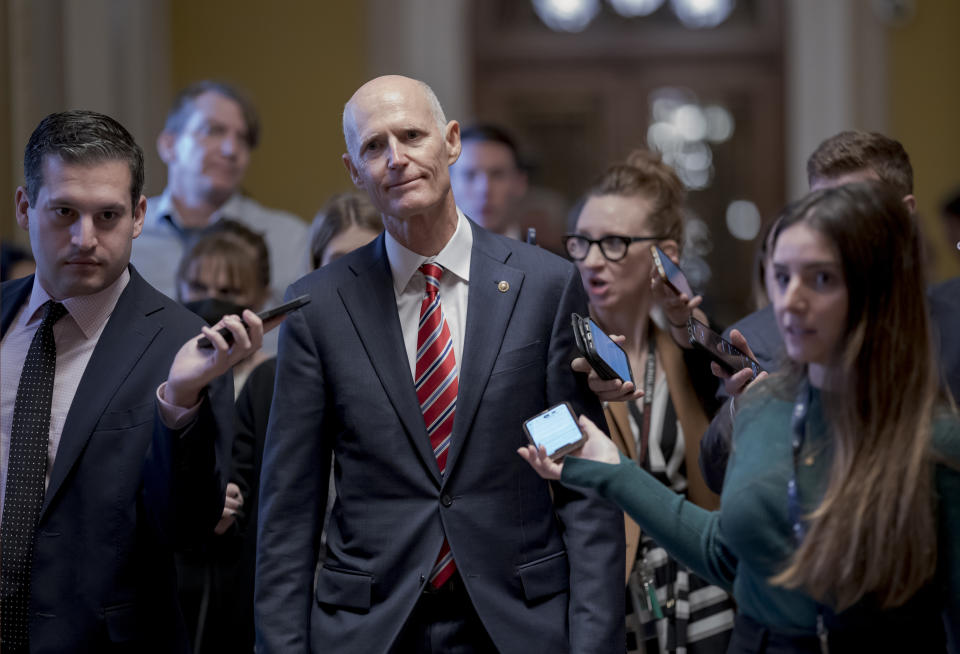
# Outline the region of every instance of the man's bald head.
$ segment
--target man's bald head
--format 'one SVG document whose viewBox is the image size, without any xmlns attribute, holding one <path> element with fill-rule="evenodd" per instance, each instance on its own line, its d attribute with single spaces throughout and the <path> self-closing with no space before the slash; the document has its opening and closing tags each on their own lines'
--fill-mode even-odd
<svg viewBox="0 0 960 654">
<path fill-rule="evenodd" d="M 422 94 L 441 132 L 445 129 L 447 122 L 443 109 L 435 93 L 429 85 L 419 80 L 399 75 L 387 75 L 372 79 L 360 87 L 345 105 L 342 118 L 343 131 L 347 149 L 351 157 L 356 157 L 357 136 L 354 109 L 359 101 L 364 100 L 376 102 L 398 98 L 409 98 L 411 93 L 416 94 Z"/>
</svg>

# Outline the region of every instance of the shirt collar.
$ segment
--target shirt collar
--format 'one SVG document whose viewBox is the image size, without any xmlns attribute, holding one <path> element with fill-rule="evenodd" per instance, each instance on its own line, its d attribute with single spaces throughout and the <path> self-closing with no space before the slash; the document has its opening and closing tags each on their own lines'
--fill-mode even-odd
<svg viewBox="0 0 960 654">
<path fill-rule="evenodd" d="M 172 194 L 168 186 L 157 199 L 152 212 L 154 222 L 166 220 L 179 229 L 183 228 L 172 199 Z M 210 226 L 222 218 L 235 218 L 241 214 L 240 206 L 243 200 L 242 195 L 237 191 L 212 214 L 209 222 Z"/>
<path fill-rule="evenodd" d="M 458 220 L 457 227 L 452 237 L 435 257 L 427 257 L 416 253 L 401 245 L 389 232 L 385 232 L 385 247 L 393 278 L 395 292 L 398 296 L 404 291 L 415 273 L 424 262 L 436 263 L 465 282 L 469 283 L 470 258 L 473 238 L 471 226 L 458 206 L 457 210 Z"/>
<path fill-rule="evenodd" d="M 129 269 L 125 267 L 121 275 L 109 286 L 94 294 L 77 296 L 65 299 L 61 301 L 84 335 L 88 339 L 96 335 L 110 316 L 120 296 L 130 280 Z M 51 297 L 34 276 L 34 281 L 30 298 L 23 315 L 22 322 L 28 324 L 35 319 L 39 320 L 38 311 Z"/>
</svg>

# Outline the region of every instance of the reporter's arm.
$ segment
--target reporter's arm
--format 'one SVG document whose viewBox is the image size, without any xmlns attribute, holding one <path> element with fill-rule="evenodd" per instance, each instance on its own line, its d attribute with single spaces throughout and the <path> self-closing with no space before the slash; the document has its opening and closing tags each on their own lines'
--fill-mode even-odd
<svg viewBox="0 0 960 654">
<path fill-rule="evenodd" d="M 565 485 L 594 489 L 628 513 L 640 526 L 676 559 L 713 584 L 731 591 L 738 560 L 722 541 L 719 530 L 719 512 L 704 510 L 668 488 L 621 453 L 589 419 L 582 416 L 579 421 L 581 429 L 588 438 L 586 444 L 574 455 L 568 455 L 559 462 L 550 461 L 542 447 L 538 452 L 532 445 L 519 449 L 518 453 L 544 478 L 559 479 Z"/>
</svg>

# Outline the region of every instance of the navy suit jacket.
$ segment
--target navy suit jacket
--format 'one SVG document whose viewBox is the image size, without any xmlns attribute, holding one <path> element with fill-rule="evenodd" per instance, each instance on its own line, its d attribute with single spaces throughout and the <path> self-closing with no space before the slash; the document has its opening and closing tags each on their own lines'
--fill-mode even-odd
<svg viewBox="0 0 960 654">
<path fill-rule="evenodd" d="M 172 549 L 197 540 L 211 531 L 222 511 L 225 482 L 219 468 L 232 431 L 232 378 L 228 374 L 211 385 L 197 417 L 185 430 L 173 431 L 164 427 L 157 414 L 156 390 L 166 378 L 173 358 L 183 343 L 199 333 L 202 320 L 155 290 L 131 267 L 131 277 L 104 329 L 85 370 L 66 419 L 37 528 L 31 581 L 30 652 L 109 652 L 113 651 L 186 652 L 190 651 L 178 606 Z M 2 284 L 2 334 L 7 331 L 22 304 L 29 300 L 34 276 Z"/>
<path fill-rule="evenodd" d="M 473 604 L 498 649 L 504 652 L 622 652 L 624 647 L 623 568 L 625 540 L 621 513 L 606 501 L 558 485 L 548 486 L 515 452 L 525 442 L 522 421 L 564 399 L 603 426 L 602 407 L 570 365 L 575 352 L 569 314 L 587 310 L 579 274 L 571 264 L 543 250 L 491 234 L 471 223 L 473 239 L 463 359 L 447 474 L 441 477 L 425 431 L 404 344 L 383 237 L 298 281 L 288 289 L 288 297 L 310 292 L 313 303 L 288 318 L 281 330 L 276 383 L 263 461 L 256 582 L 257 642 L 261 652 L 386 652 L 418 599 L 446 534 Z M 327 557 L 316 574 L 331 455 L 335 461 L 336 498 L 327 532 Z M 505 293 L 497 289 L 502 280 L 510 285 Z"/>
</svg>

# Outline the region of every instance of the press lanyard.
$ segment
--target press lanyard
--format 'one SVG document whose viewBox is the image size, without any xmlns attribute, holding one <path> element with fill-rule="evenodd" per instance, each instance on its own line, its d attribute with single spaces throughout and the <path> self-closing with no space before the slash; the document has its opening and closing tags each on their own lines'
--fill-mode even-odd
<svg viewBox="0 0 960 654">
<path fill-rule="evenodd" d="M 651 328 L 648 332 L 648 353 L 644 373 L 644 395 L 642 399 L 644 407 L 642 415 L 634 402 L 627 402 L 629 413 L 641 427 L 641 434 L 638 445 L 637 463 L 642 466 L 648 448 L 653 398 L 656 376 L 656 358 L 654 334 Z"/>
<path fill-rule="evenodd" d="M 788 506 L 788 513 L 795 546 L 799 548 L 803 541 L 806 534 L 806 527 L 801 514 L 797 477 L 802 450 L 805 441 L 807 420 L 812 396 L 812 390 L 809 382 L 804 382 L 797 396 L 793 411 L 791 423 L 792 429 L 792 475 L 787 484 Z"/>
<path fill-rule="evenodd" d="M 642 466 L 648 448 L 654 390 L 656 378 L 656 357 L 654 333 L 651 327 L 648 331 L 648 354 L 644 371 L 644 385 L 643 410 L 642 417 L 634 401 L 627 402 L 628 410 L 633 418 L 641 428 L 641 434 L 639 439 L 637 461 L 638 465 Z M 664 615 L 659 601 L 657 597 L 654 571 L 647 563 L 645 558 L 641 556 L 640 567 L 640 574 L 642 590 L 639 594 L 640 609 L 650 613 L 655 620 L 663 619 Z"/>
<path fill-rule="evenodd" d="M 795 403 L 791 420 L 792 434 L 792 475 L 787 484 L 788 506 L 788 514 L 795 546 L 800 547 L 806 535 L 806 525 L 801 514 L 798 484 L 798 475 L 802 450 L 805 440 L 807 423 L 813 392 L 809 381 L 804 381 L 798 393 Z M 822 612 L 818 605 L 817 612 L 817 634 L 820 643 L 821 653 L 829 654 L 828 632 L 825 626 Z"/>
</svg>

